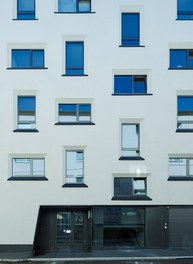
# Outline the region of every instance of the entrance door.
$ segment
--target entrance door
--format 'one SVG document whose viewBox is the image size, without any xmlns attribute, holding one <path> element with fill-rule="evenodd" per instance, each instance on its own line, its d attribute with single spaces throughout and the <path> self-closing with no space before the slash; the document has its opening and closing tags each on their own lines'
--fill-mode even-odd
<svg viewBox="0 0 193 264">
<path fill-rule="evenodd" d="M 57 240 L 56 238 L 57 249 L 63 249 L 61 250 L 72 248 L 70 249 L 77 248 L 84 248 L 86 245 L 86 237 L 87 221 L 86 212 L 80 211 L 66 211 L 62 212 L 57 212 Z"/>
</svg>

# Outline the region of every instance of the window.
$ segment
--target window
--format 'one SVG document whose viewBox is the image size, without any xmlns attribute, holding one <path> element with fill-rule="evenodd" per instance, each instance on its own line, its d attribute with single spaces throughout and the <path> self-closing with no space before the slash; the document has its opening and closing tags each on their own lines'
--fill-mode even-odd
<svg viewBox="0 0 193 264">
<path fill-rule="evenodd" d="M 144 159 L 140 157 L 139 138 L 139 124 L 132 124 L 124 123 L 122 124 L 121 125 L 121 156 L 120 160 L 135 159 Z"/>
<path fill-rule="evenodd" d="M 66 75 L 84 75 L 84 43 L 82 42 L 66 42 Z"/>
<path fill-rule="evenodd" d="M 178 112 L 177 121 L 177 131 L 193 131 L 193 96 L 178 96 L 177 101 Z"/>
<path fill-rule="evenodd" d="M 35 18 L 35 0 L 17 0 L 17 19 L 22 20 L 34 20 Z"/>
<path fill-rule="evenodd" d="M 35 69 L 44 68 L 44 50 L 40 49 L 32 49 L 34 50 L 28 49 L 13 49 L 12 52 L 12 68 L 19 69 Z"/>
<path fill-rule="evenodd" d="M 193 18 L 193 1 L 191 0 L 177 0 L 177 18 L 181 20 L 192 20 Z"/>
<path fill-rule="evenodd" d="M 121 94 L 125 95 L 130 94 L 128 95 L 137 94 L 146 94 L 147 92 L 147 76 L 143 75 L 115 75 L 114 78 L 114 94 Z"/>
<path fill-rule="evenodd" d="M 17 124 L 17 128 L 20 130 L 34 130 L 36 127 L 36 117 L 35 113 L 36 105 L 36 100 L 35 96 L 18 96 L 18 109 Z"/>
<path fill-rule="evenodd" d="M 135 199 L 151 199 L 145 195 L 148 193 L 146 191 L 146 178 L 141 178 L 123 177 L 115 177 L 114 180 L 114 195 L 113 200 L 119 200 Z"/>
<path fill-rule="evenodd" d="M 33 180 L 42 179 L 40 180 L 46 179 L 45 176 L 45 159 L 43 158 L 33 158 L 23 157 L 21 158 L 12 158 L 12 177 L 8 179 L 11 180 L 16 180 L 14 179 L 21 180 Z"/>
<path fill-rule="evenodd" d="M 170 159 L 169 157 L 169 178 L 171 178 L 171 180 L 181 180 L 181 179 L 185 180 L 190 178 L 191 177 L 193 181 L 193 158 L 187 158 L 179 157 L 175 158 L 171 157 Z"/>
<path fill-rule="evenodd" d="M 58 123 L 56 124 L 94 124 L 92 123 L 91 122 L 91 105 L 89 104 L 59 104 L 58 107 Z"/>
<path fill-rule="evenodd" d="M 66 153 L 66 184 L 83 184 L 84 182 L 84 154 L 83 150 L 67 150 Z"/>
<path fill-rule="evenodd" d="M 193 49 L 171 49 L 170 52 L 170 68 L 179 69 L 186 69 L 193 68 Z"/>
<path fill-rule="evenodd" d="M 138 13 L 122 13 L 122 46 L 139 46 L 140 44 L 140 31 L 139 27 L 140 23 L 140 14 Z"/>
<path fill-rule="evenodd" d="M 91 0 L 58 0 L 58 12 L 65 13 L 87 13 L 91 12 Z"/>
</svg>

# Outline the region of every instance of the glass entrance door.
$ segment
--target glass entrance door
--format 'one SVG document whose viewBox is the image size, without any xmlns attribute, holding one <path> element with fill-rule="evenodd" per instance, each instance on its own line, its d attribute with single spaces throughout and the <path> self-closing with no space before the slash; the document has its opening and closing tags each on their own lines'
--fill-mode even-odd
<svg viewBox="0 0 193 264">
<path fill-rule="evenodd" d="M 78 211 L 66 211 L 64 212 L 57 212 L 57 237 L 56 241 L 57 243 L 57 247 L 82 247 L 85 245 L 86 241 L 86 212 Z"/>
</svg>

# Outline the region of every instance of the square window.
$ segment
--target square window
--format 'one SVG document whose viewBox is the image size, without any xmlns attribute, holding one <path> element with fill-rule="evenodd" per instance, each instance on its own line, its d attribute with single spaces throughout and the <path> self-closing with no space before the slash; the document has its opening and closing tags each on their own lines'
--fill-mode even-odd
<svg viewBox="0 0 193 264">
<path fill-rule="evenodd" d="M 35 129 L 36 127 L 36 116 L 35 112 L 36 106 L 36 100 L 35 96 L 18 96 L 18 109 L 17 124 L 17 128 L 20 129 Z"/>
<path fill-rule="evenodd" d="M 131 158 L 134 157 L 138 157 L 140 156 L 139 141 L 139 124 L 132 124 L 125 123 L 121 124 L 121 156 L 123 157 L 127 157 Z"/>
<path fill-rule="evenodd" d="M 181 20 L 192 20 L 193 18 L 193 1 L 191 0 L 177 0 L 177 18 Z"/>
<path fill-rule="evenodd" d="M 84 75 L 84 43 L 82 42 L 66 42 L 66 75 Z"/>
<path fill-rule="evenodd" d="M 65 13 L 81 13 L 91 12 L 91 0 L 58 0 L 58 12 Z"/>
<path fill-rule="evenodd" d="M 170 52 L 170 68 L 176 69 L 175 68 L 179 69 L 188 68 L 186 69 L 191 68 L 193 69 L 193 50 L 189 49 L 171 49 Z"/>
<path fill-rule="evenodd" d="M 185 158 L 179 157 L 175 158 L 171 157 L 170 159 L 169 157 L 169 177 L 171 178 L 180 179 L 189 177 L 193 177 L 193 158 Z"/>
<path fill-rule="evenodd" d="M 178 96 L 177 101 L 177 106 L 178 110 L 177 117 L 177 130 L 183 130 L 187 131 L 189 130 L 193 130 L 193 96 Z"/>
<path fill-rule="evenodd" d="M 84 183 L 84 152 L 81 150 L 67 150 L 66 153 L 66 184 L 80 184 Z"/>
<path fill-rule="evenodd" d="M 140 14 L 138 13 L 122 13 L 122 46 L 139 46 L 140 44 L 140 27 L 139 29 L 140 23 Z"/>
<path fill-rule="evenodd" d="M 44 68 L 44 50 L 39 50 L 17 49 L 13 49 L 12 52 L 12 68 L 19 69 L 33 69 Z"/>
<path fill-rule="evenodd" d="M 12 161 L 12 177 L 21 179 L 30 178 L 45 177 L 45 159 L 43 158 L 13 158 Z"/>
<path fill-rule="evenodd" d="M 17 19 L 22 20 L 34 20 L 35 18 L 35 0 L 17 0 Z"/>
<path fill-rule="evenodd" d="M 121 94 L 125 95 L 130 94 L 146 94 L 147 92 L 147 76 L 143 75 L 115 75 L 114 78 L 114 94 Z"/>
</svg>

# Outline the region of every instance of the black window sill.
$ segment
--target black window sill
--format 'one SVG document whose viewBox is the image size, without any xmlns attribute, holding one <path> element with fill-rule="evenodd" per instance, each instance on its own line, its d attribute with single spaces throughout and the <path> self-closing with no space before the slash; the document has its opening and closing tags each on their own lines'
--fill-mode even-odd
<svg viewBox="0 0 193 264">
<path fill-rule="evenodd" d="M 140 157 L 128 157 L 122 156 L 118 159 L 121 160 L 137 160 L 135 161 L 140 160 L 144 160 L 144 158 Z"/>
<path fill-rule="evenodd" d="M 154 94 L 148 93 L 131 93 L 133 94 L 125 93 L 113 93 L 112 96 L 150 96 Z"/>
<path fill-rule="evenodd" d="M 66 125 L 84 125 L 82 126 L 89 125 L 95 125 L 95 123 L 91 122 L 78 122 L 80 123 L 76 122 L 58 122 L 54 124 L 56 125 L 60 125 L 58 126 L 63 125 L 61 126 Z"/>
<path fill-rule="evenodd" d="M 39 20 L 37 18 L 33 19 L 20 19 L 16 18 L 12 20 L 15 21 L 33 21 L 36 20 L 34 21 Z"/>
<path fill-rule="evenodd" d="M 66 188 L 84 188 L 89 187 L 87 185 L 83 183 L 79 184 L 73 184 L 67 183 L 65 184 L 61 187 Z"/>
<path fill-rule="evenodd" d="M 62 74 L 63 77 L 84 77 L 88 76 L 88 74 L 74 75 Z"/>
<path fill-rule="evenodd" d="M 45 70 L 49 68 L 47 67 L 36 67 L 22 68 L 8 67 L 7 70 Z"/>
<path fill-rule="evenodd" d="M 8 178 L 8 181 L 47 181 L 49 180 L 45 177 L 40 177 L 33 176 L 29 177 L 12 177 Z"/>
<path fill-rule="evenodd" d="M 176 132 L 179 133 L 192 133 L 193 131 L 193 129 L 177 129 Z"/>
<path fill-rule="evenodd" d="M 97 12 L 53 12 L 56 14 L 94 14 Z"/>
<path fill-rule="evenodd" d="M 189 68 L 185 67 L 180 67 L 178 68 L 168 68 L 168 70 L 193 70 L 193 66 L 192 68 L 188 67 Z"/>
<path fill-rule="evenodd" d="M 13 132 L 17 132 L 21 133 L 25 132 L 30 133 L 35 133 L 40 132 L 36 129 L 17 129 L 13 130 Z"/>
<path fill-rule="evenodd" d="M 176 21 L 193 21 L 193 19 L 183 19 L 177 18 Z"/>
<path fill-rule="evenodd" d="M 127 48 L 132 47 L 137 47 L 135 48 L 141 47 L 145 47 L 145 45 L 119 45 L 119 47 Z"/>
<path fill-rule="evenodd" d="M 185 176 L 184 177 L 180 176 L 179 177 L 177 176 L 170 176 L 168 179 L 168 181 L 193 181 L 193 177 Z"/>
<path fill-rule="evenodd" d="M 151 198 L 145 195 L 129 195 L 131 196 L 127 195 L 129 196 L 113 196 L 111 200 L 119 201 L 128 200 L 140 200 L 138 201 L 145 200 L 152 200 Z"/>
</svg>

